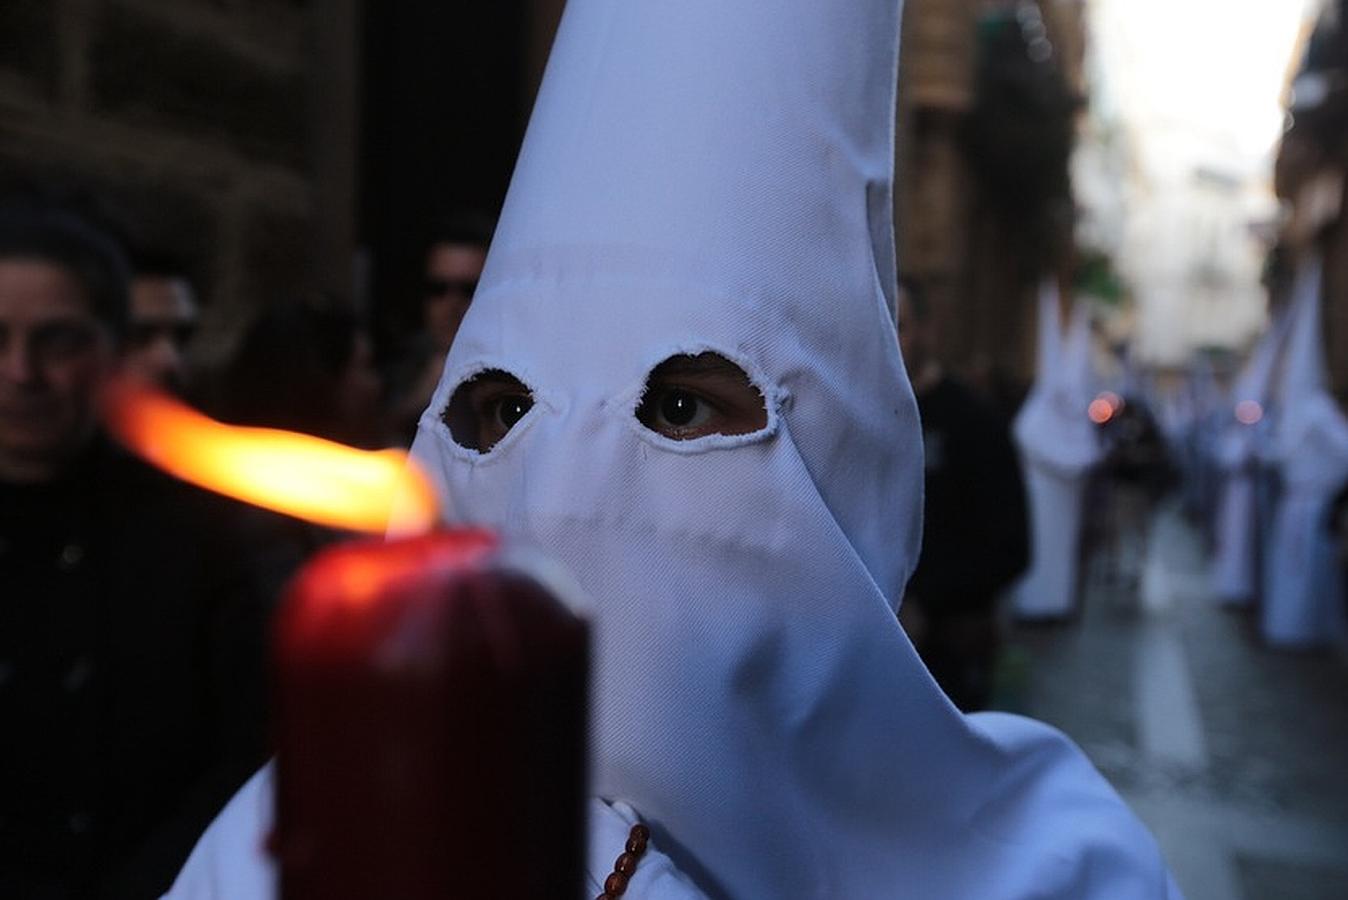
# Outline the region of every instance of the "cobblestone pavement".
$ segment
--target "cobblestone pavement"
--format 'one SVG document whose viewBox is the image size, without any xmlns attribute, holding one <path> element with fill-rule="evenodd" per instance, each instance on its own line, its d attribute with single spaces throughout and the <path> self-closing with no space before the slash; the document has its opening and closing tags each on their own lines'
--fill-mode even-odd
<svg viewBox="0 0 1348 900">
<path fill-rule="evenodd" d="M 1176 513 L 1168 510 L 1156 518 L 1140 576 L 1128 584 L 1107 571 L 1111 561 L 1099 553 L 1089 570 L 1082 619 L 1063 626 L 1012 629 L 1009 642 L 1009 684 L 1000 704 L 1045 720 L 1072 736 L 1154 832 L 1188 900 L 1345 900 L 1348 896 L 1348 663 L 1341 654 L 1293 655 L 1271 652 L 1258 646 L 1248 615 L 1216 608 L 1205 595 L 1198 538 Z"/>
</svg>

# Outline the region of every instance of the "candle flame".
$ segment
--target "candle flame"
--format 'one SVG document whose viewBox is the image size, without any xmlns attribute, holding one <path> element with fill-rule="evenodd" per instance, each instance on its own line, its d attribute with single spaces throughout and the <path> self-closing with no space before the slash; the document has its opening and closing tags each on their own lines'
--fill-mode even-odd
<svg viewBox="0 0 1348 900">
<path fill-rule="evenodd" d="M 428 530 L 438 517 L 434 487 L 403 450 L 363 451 L 310 435 L 265 428 L 231 426 L 215 421 L 153 388 L 121 378 L 105 389 L 102 399 L 103 417 L 114 437 L 150 463 L 183 480 L 246 502 L 326 526 L 356 531 L 414 533 Z"/>
<path fill-rule="evenodd" d="M 1235 418 L 1244 425 L 1255 425 L 1263 419 L 1263 409 L 1260 403 L 1254 400 L 1248 399 L 1239 402 L 1235 408 Z"/>
<path fill-rule="evenodd" d="M 1114 416 L 1114 409 L 1108 401 L 1102 398 L 1097 397 L 1091 401 L 1088 407 L 1088 415 L 1091 421 L 1098 425 L 1102 425 L 1108 422 Z"/>
<path fill-rule="evenodd" d="M 1097 395 L 1088 406 L 1088 416 L 1092 422 L 1098 425 L 1103 425 L 1112 419 L 1124 406 L 1123 398 L 1111 391 L 1104 391 Z"/>
</svg>

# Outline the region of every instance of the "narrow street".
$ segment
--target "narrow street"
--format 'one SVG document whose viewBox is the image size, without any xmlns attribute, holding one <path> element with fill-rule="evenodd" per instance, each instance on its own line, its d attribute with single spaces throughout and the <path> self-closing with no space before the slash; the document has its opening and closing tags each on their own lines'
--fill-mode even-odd
<svg viewBox="0 0 1348 900">
<path fill-rule="evenodd" d="M 1348 758 L 1348 664 L 1342 656 L 1275 654 L 1258 647 L 1248 615 L 1216 608 L 1205 596 L 1199 537 L 1175 511 L 1167 510 L 1157 518 L 1137 585 L 1110 577 L 1105 553 L 1096 553 L 1088 573 L 1085 608 L 1080 622 L 1055 628 L 1013 629 L 1008 663 L 1021 687 L 1004 703 L 1059 727 L 1075 739 L 1155 833 L 1188 900 L 1340 900 L 1348 896 Z"/>
</svg>

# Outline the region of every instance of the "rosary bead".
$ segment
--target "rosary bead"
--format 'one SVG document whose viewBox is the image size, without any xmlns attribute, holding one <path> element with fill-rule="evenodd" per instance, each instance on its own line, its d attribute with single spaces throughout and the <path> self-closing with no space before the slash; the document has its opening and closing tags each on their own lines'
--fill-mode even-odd
<svg viewBox="0 0 1348 900">
<path fill-rule="evenodd" d="M 625 892 L 641 857 L 647 848 L 650 832 L 646 825 L 638 824 L 631 827 L 624 851 L 615 861 L 614 872 L 609 875 L 604 884 L 604 892 L 595 900 L 618 900 Z"/>
</svg>

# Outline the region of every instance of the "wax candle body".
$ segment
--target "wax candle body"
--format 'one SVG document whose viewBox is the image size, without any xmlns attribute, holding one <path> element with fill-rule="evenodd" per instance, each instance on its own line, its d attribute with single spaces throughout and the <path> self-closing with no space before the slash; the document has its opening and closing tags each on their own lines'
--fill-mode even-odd
<svg viewBox="0 0 1348 900">
<path fill-rule="evenodd" d="M 582 883 L 588 629 L 529 573 L 501 561 L 494 537 L 479 531 L 445 531 L 409 540 L 347 544 L 321 555 L 295 579 L 278 617 L 275 653 L 277 679 L 278 831 L 276 841 L 284 900 L 338 900 L 342 898 L 559 897 L 574 895 Z"/>
</svg>

